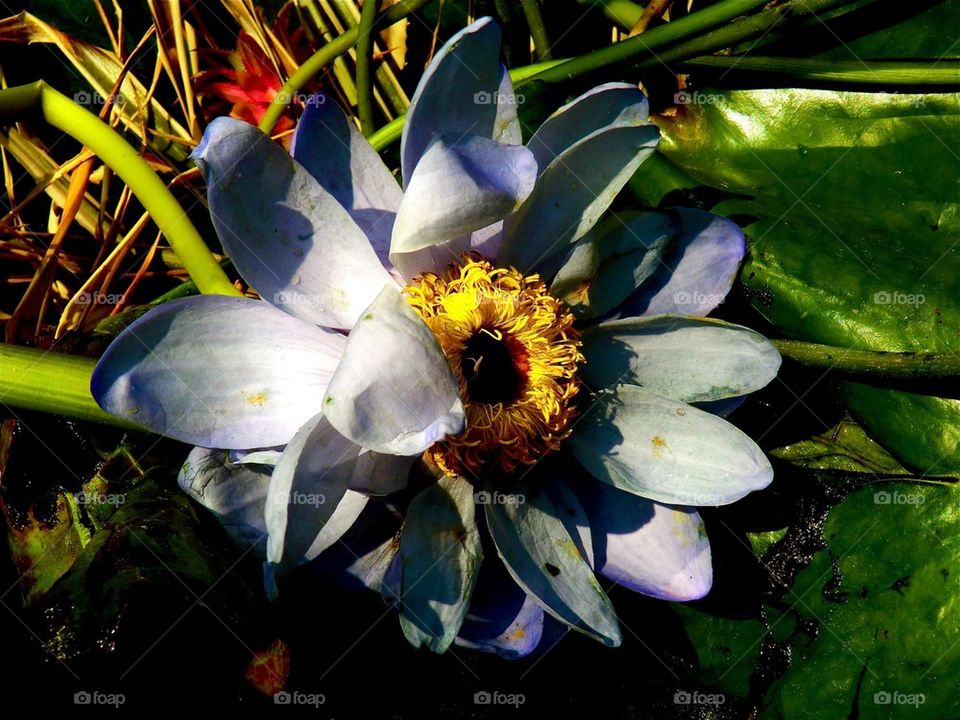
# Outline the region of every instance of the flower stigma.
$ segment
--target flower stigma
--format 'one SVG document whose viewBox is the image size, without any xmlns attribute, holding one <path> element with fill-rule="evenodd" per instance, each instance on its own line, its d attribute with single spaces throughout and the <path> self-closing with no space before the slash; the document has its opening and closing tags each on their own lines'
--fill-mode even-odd
<svg viewBox="0 0 960 720">
<path fill-rule="evenodd" d="M 498 467 L 509 474 L 522 464 L 533 464 L 544 454 L 555 451 L 570 433 L 570 424 L 577 411 L 572 401 L 581 386 L 575 370 L 583 360 L 579 332 L 573 327 L 574 317 L 564 302 L 552 296 L 538 274 L 524 275 L 512 268 L 496 268 L 477 254 L 465 254 L 460 262 L 452 263 L 443 275 L 423 272 L 404 291 L 409 302 L 435 335 L 456 376 L 466 415 L 465 430 L 434 444 L 425 453 L 425 458 L 451 477 Z"/>
</svg>

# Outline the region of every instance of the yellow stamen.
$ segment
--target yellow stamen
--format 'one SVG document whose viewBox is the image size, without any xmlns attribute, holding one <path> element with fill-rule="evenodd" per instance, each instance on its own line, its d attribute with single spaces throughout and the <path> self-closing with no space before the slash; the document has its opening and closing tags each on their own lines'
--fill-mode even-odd
<svg viewBox="0 0 960 720">
<path fill-rule="evenodd" d="M 583 359 L 573 315 L 562 301 L 550 295 L 545 284 L 537 274 L 525 276 L 514 269 L 496 268 L 478 256 L 466 255 L 460 263 L 452 264 L 443 277 L 428 272 L 417 277 L 405 290 L 408 300 L 435 334 L 457 377 L 466 412 L 466 429 L 460 434 L 437 443 L 426 451 L 425 457 L 449 475 L 477 472 L 497 466 L 510 473 L 522 464 L 532 464 L 545 453 L 555 451 L 570 432 L 570 423 L 576 412 L 571 401 L 580 388 L 575 368 Z"/>
</svg>

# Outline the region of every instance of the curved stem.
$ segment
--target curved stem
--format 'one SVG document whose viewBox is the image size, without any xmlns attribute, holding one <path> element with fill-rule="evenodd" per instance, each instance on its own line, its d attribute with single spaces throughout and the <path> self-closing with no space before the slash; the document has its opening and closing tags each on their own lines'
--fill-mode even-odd
<svg viewBox="0 0 960 720">
<path fill-rule="evenodd" d="M 358 113 L 362 134 L 368 138 L 374 130 L 373 111 L 373 98 L 371 76 L 372 52 L 373 45 L 372 38 L 372 31 L 378 4 L 377 0 L 364 0 L 361 13 L 360 22 L 357 29 L 358 35 L 356 50 L 357 55 L 356 68 L 356 80 Z"/>
<path fill-rule="evenodd" d="M 94 421 L 138 430 L 136 425 L 124 421 L 107 413 L 98 406 L 90 392 L 90 380 L 95 364 L 91 359 L 47 351 L 4 344 L 0 344 L 0 405 L 8 406 L 61 415 L 80 420 Z"/>
<path fill-rule="evenodd" d="M 310 79 L 336 58 L 350 50 L 356 44 L 359 37 L 359 26 L 349 29 L 321 48 L 303 63 L 280 88 L 259 122 L 260 130 L 269 134 L 284 110 Z M 375 29 L 384 28 L 401 20 L 433 0 L 402 0 L 378 16 L 374 24 Z"/>
<path fill-rule="evenodd" d="M 855 374 L 859 376 L 892 379 L 940 379 L 960 377 L 960 353 L 912 352 L 887 352 L 838 347 L 792 340 L 774 340 L 773 343 L 785 358 L 804 365 L 829 369 Z"/>
<path fill-rule="evenodd" d="M 170 243 L 190 275 L 202 292 L 217 294 L 240 295 L 223 271 L 178 202 L 164 183 L 131 145 L 99 118 L 39 80 L 31 84 L 0 90 L 0 122 L 18 121 L 37 113 L 49 124 L 69 135 L 91 150 L 126 183 L 151 216 Z"/>
</svg>

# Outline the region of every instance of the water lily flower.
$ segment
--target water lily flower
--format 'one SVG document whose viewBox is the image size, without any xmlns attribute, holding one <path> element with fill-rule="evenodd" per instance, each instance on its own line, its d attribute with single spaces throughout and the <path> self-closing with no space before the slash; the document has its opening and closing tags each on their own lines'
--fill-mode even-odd
<svg viewBox="0 0 960 720">
<path fill-rule="evenodd" d="M 616 82 L 595 88 L 554 112 L 523 145 L 512 86 L 499 60 L 499 29 L 486 18 L 459 32 L 436 54 L 413 97 L 401 144 L 402 187 L 336 104 L 319 95 L 299 120 L 290 155 L 252 126 L 226 117 L 212 122 L 194 155 L 208 183 L 210 213 L 224 249 L 263 300 L 206 296 L 173 301 L 151 311 L 117 337 L 97 366 L 91 388 L 102 408 L 194 446 L 179 481 L 244 543 L 266 535 L 267 588 L 294 567 L 347 549 L 352 573 L 396 602 L 403 631 L 412 644 L 441 652 L 454 643 L 515 657 L 535 649 L 548 616 L 613 646 L 620 642 L 619 622 L 598 577 L 659 598 L 687 600 L 703 597 L 713 581 L 709 543 L 695 506 L 728 504 L 771 482 L 771 466 L 755 443 L 719 415 L 775 377 L 781 359 L 769 341 L 747 328 L 704 318 L 728 293 L 745 250 L 743 235 L 729 220 L 691 209 L 607 214 L 613 198 L 656 146 L 659 131 L 649 123 L 646 98 L 636 87 Z M 392 503 L 403 510 L 402 521 L 384 509 Z"/>
</svg>

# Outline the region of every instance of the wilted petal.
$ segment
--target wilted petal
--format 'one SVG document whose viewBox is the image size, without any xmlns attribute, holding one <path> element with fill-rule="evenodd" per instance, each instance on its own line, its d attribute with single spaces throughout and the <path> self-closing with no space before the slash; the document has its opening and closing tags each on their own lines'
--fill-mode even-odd
<svg viewBox="0 0 960 720">
<path fill-rule="evenodd" d="M 400 624 L 405 636 L 414 647 L 425 646 L 437 653 L 443 653 L 454 640 L 464 619 L 483 556 L 479 534 L 474 517 L 475 509 L 472 485 L 463 478 L 443 476 L 435 483 L 418 494 L 408 508 L 400 542 L 400 556 L 402 567 Z"/>
<path fill-rule="evenodd" d="M 254 126 L 231 118 L 217 118 L 210 124 L 193 154 L 206 179 L 212 221 L 223 246 L 243 278 L 267 300 L 296 316 L 322 326 L 349 328 L 390 277 L 364 234 L 340 203 L 303 167 Z"/>
<path fill-rule="evenodd" d="M 262 558 L 265 552 L 266 529 L 264 511 L 271 467 L 255 464 L 235 464 L 229 461 L 229 451 L 196 447 L 189 453 L 178 474 L 178 486 L 188 495 L 215 515 L 231 538 L 242 546 L 254 545 L 254 553 Z"/>
<path fill-rule="evenodd" d="M 618 490 L 604 483 L 588 482 L 581 488 L 580 495 L 589 517 L 593 539 L 594 565 L 597 572 L 632 590 L 663 599 L 681 601 L 699 599 L 709 592 L 712 582 L 712 570 L 710 546 L 701 518 L 695 510 L 665 505 Z"/>
<path fill-rule="evenodd" d="M 302 424 L 316 413 L 345 346 L 344 337 L 300 321 L 261 301 L 212 295 L 175 300 L 155 308 L 124 330 L 103 354 L 92 376 L 91 391 L 98 403 L 110 413 L 139 424 L 159 434 L 204 447 L 251 449 L 285 444 Z"/>
<path fill-rule="evenodd" d="M 578 423 L 567 445 L 579 462 L 595 477 L 616 487 L 657 501 L 674 504 L 718 506 L 734 502 L 750 492 L 767 486 L 772 479 L 772 468 L 761 449 L 739 429 L 716 416 L 634 385 L 622 384 L 605 393 Z"/>
<path fill-rule="evenodd" d="M 620 317 L 643 315 L 671 314 L 704 316 L 722 302 L 734 282 L 745 248 L 743 232 L 733 221 L 703 211 L 676 207 L 669 212 L 677 226 L 676 233 L 670 249 L 664 256 L 662 266 L 617 310 Z"/>
<path fill-rule="evenodd" d="M 583 352 L 587 360 L 581 370 L 581 377 L 596 390 L 622 382 L 635 384 L 674 399 L 686 402 L 706 402 L 744 395 L 764 387 L 776 376 L 781 360 L 778 351 L 765 337 L 747 328 L 717 320 L 667 315 L 609 321 L 588 329 L 583 332 Z"/>
<path fill-rule="evenodd" d="M 615 612 L 576 543 L 560 518 L 560 512 L 546 494 L 531 484 L 522 481 L 515 484 L 514 501 L 488 503 L 484 505 L 488 528 L 506 568 L 523 590 L 535 598 L 545 611 L 574 628 L 612 646 L 620 645 L 621 635 Z"/>
<path fill-rule="evenodd" d="M 297 125 L 291 146 L 291 154 L 345 209 L 368 238 L 382 263 L 387 266 L 390 242 L 394 222 L 403 194 L 401 187 L 379 155 L 343 111 L 337 101 L 319 92 L 309 99 Z"/>
<path fill-rule="evenodd" d="M 399 262 L 397 256 L 410 253 L 466 236 L 503 218 L 521 203 L 530 194 L 536 179 L 536 164 L 531 153 L 523 146 L 502 144 L 482 137 L 469 137 L 454 144 L 454 138 L 445 137 L 434 140 L 418 163 L 409 182 L 396 220 L 391 247 L 391 262 Z M 419 271 L 436 270 L 436 267 L 419 267 Z M 444 258 L 443 266 L 457 258 Z"/>
<path fill-rule="evenodd" d="M 400 455 L 417 455 L 445 436 L 460 432 L 464 422 L 464 411 L 455 377 L 434 335 L 396 289 L 388 287 L 373 302 L 350 334 L 343 358 L 329 386 L 323 405 L 325 415 L 338 431 L 358 444 L 378 452 Z"/>
<path fill-rule="evenodd" d="M 660 132 L 654 125 L 630 124 L 597 130 L 558 155 L 542 172 L 533 191 L 521 207 L 505 221 L 500 263 L 514 266 L 525 272 L 535 269 L 551 255 L 562 251 L 589 231 L 643 161 L 655 150 Z"/>
<path fill-rule="evenodd" d="M 495 96 L 501 82 L 499 57 L 501 33 L 497 25 L 487 17 L 478 20 L 456 34 L 441 47 L 422 76 L 406 116 L 401 143 L 402 173 L 405 187 L 409 184 L 415 167 L 435 137 L 444 134 L 457 138 L 473 135 L 488 138 L 493 138 L 497 115 Z"/>
</svg>

